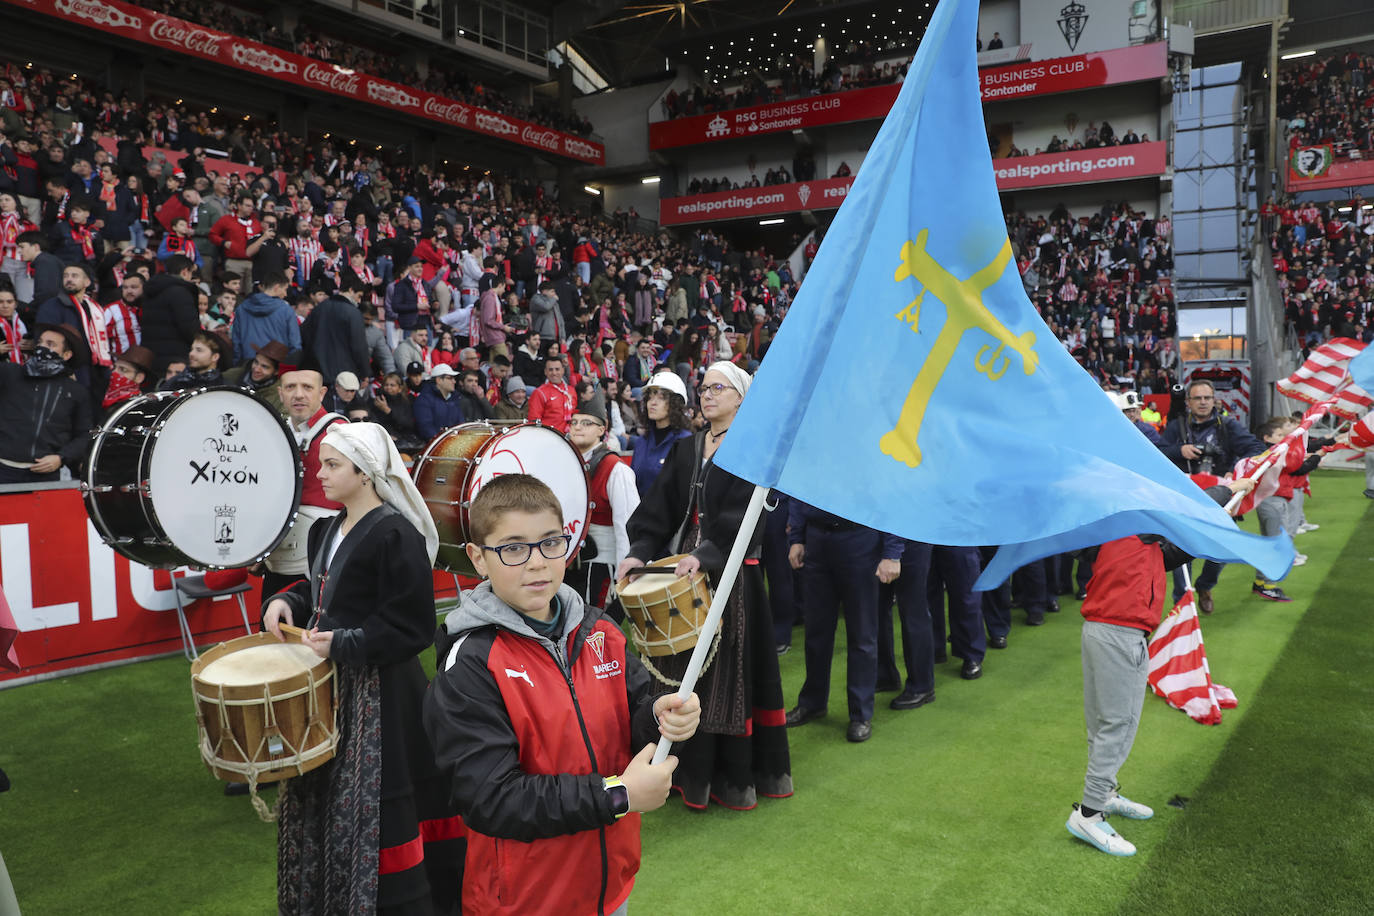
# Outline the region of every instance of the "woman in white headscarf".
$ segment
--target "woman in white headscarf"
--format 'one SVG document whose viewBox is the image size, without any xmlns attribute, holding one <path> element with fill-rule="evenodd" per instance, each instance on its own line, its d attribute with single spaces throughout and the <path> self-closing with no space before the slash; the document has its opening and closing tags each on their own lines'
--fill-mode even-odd
<svg viewBox="0 0 1374 916">
<path fill-rule="evenodd" d="M 751 533 L 751 547 L 729 599 L 715 649 L 695 688 L 702 705 L 701 723 L 694 738 L 674 749 L 680 760 L 672 781 L 689 807 L 703 809 L 713 802 L 742 811 L 754 808 L 759 796 L 779 798 L 793 794 L 781 683 L 771 621 L 758 561 L 763 523 Z M 751 382 L 749 375 L 731 362 L 719 361 L 708 367 L 698 392 L 702 412 L 710 426 L 673 444 L 660 472 L 627 523 L 630 551 L 617 570 L 617 580 L 649 561 L 669 555 L 687 554 L 675 567 L 678 577 L 706 571 L 715 589 L 741 525 L 754 486 L 714 464 L 712 457 L 728 432 Z M 667 686 L 677 686 L 691 654 L 690 650 L 678 654 L 644 659 L 646 669 Z"/>
<path fill-rule="evenodd" d="M 344 504 L 343 512 L 309 532 L 309 578 L 268 599 L 264 613 L 264 628 L 283 639 L 282 622 L 307 628 L 302 641 L 318 654 L 335 662 L 338 744 L 334 758 L 320 768 L 285 783 L 281 791 L 278 851 L 278 899 L 281 912 L 305 913 L 448 912 L 457 907 L 463 852 L 460 821 L 455 817 L 419 717 L 427 681 L 418 657 L 431 644 L 436 624 L 431 566 L 437 547 L 436 529 L 387 432 L 375 423 L 332 426 L 321 444 L 319 477 L 329 498 Z"/>
</svg>

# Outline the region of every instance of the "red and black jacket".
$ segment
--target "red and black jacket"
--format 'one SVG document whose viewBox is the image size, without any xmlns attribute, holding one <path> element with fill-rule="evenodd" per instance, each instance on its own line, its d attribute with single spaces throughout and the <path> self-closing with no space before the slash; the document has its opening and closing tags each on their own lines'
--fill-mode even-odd
<svg viewBox="0 0 1374 916">
<path fill-rule="evenodd" d="M 536 635 L 519 615 L 493 594 L 487 582 L 465 595 L 452 626 L 459 638 L 441 631 L 438 653 L 439 667 L 425 699 L 424 721 L 440 767 L 447 775 L 468 832 L 463 897 L 463 913 L 580 916 L 612 913 L 628 898 L 640 862 L 639 816 L 631 813 L 617 821 L 601 778 L 621 774 L 636 752 L 659 737 L 651 706 L 658 693 L 636 657 L 627 652 L 624 633 L 596 608 L 587 608 L 566 584 L 557 593 L 565 613 L 562 634 L 557 643 Z"/>
</svg>

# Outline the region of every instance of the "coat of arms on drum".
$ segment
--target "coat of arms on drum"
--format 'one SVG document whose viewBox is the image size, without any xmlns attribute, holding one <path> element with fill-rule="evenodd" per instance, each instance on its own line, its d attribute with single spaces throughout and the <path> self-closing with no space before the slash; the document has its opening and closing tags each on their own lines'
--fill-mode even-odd
<svg viewBox="0 0 1374 916">
<path fill-rule="evenodd" d="M 215 507 L 213 539 L 217 545 L 223 545 L 220 549 L 221 553 L 226 552 L 229 546 L 235 542 L 235 519 L 237 507 L 229 505 Z"/>
<path fill-rule="evenodd" d="M 239 429 L 239 421 L 233 413 L 225 413 L 219 416 L 222 428 L 222 434 L 225 436 L 231 436 Z"/>
</svg>

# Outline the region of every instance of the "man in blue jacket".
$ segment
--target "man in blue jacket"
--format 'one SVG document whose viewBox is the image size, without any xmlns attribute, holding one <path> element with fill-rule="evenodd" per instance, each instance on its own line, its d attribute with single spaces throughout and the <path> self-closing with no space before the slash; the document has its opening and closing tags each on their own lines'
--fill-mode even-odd
<svg viewBox="0 0 1374 916">
<path fill-rule="evenodd" d="M 1224 414 L 1217 406 L 1214 386 L 1207 380 L 1196 380 L 1189 384 L 1187 396 L 1187 413 L 1170 421 L 1161 436 L 1160 450 L 1187 474 L 1201 473 L 1223 477 L 1231 471 L 1238 460 L 1260 454 L 1267 447 L 1237 420 Z M 1213 612 L 1212 590 L 1217 583 L 1223 564 L 1208 560 L 1195 583 L 1198 605 L 1203 615 Z M 1185 590 L 1180 571 L 1174 570 L 1173 598 L 1176 603 Z"/>
<path fill-rule="evenodd" d="M 455 394 L 458 373 L 448 364 L 440 364 L 431 371 L 430 380 L 421 390 L 415 401 L 413 411 L 416 429 L 421 438 L 428 441 L 447 428 L 465 423 L 461 401 Z"/>
<path fill-rule="evenodd" d="M 302 344 L 300 325 L 294 310 L 284 297 L 289 286 L 285 275 L 271 274 L 264 278 L 260 291 L 247 298 L 236 309 L 231 333 L 234 352 L 234 362 L 239 363 L 251 359 L 257 351 L 274 340 L 285 343 L 290 354 L 289 359 L 293 365 L 300 365 Z"/>
</svg>

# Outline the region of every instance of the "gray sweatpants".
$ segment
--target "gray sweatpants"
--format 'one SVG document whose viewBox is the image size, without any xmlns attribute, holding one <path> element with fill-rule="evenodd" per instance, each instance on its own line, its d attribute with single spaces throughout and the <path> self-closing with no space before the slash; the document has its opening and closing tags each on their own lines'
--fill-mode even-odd
<svg viewBox="0 0 1374 916">
<path fill-rule="evenodd" d="M 1082 635 L 1082 662 L 1084 682 L 1084 711 L 1089 747 L 1089 758 L 1082 801 L 1085 807 L 1102 810 L 1116 793 L 1117 775 L 1130 753 L 1139 723 L 1147 683 L 1148 657 L 1146 634 L 1140 629 L 1084 620 Z"/>
<path fill-rule="evenodd" d="M 1366 491 L 1374 490 L 1374 449 L 1366 451 L 1364 460 L 1365 464 L 1365 471 Z"/>
</svg>

